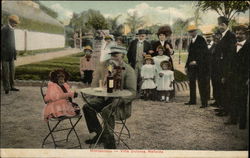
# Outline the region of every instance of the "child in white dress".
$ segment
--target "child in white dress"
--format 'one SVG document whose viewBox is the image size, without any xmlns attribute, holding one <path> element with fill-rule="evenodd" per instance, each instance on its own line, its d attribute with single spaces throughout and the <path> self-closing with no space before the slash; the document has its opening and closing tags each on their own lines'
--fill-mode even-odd
<svg viewBox="0 0 250 158">
<path fill-rule="evenodd" d="M 143 91 L 145 101 L 146 100 L 151 97 L 152 97 L 153 91 L 156 87 L 154 80 L 155 75 L 156 73 L 156 69 L 152 59 L 151 55 L 145 55 L 144 61 L 144 65 L 142 66 L 141 71 L 142 83 L 141 88 Z"/>
<path fill-rule="evenodd" d="M 155 73 L 159 74 L 159 73 L 162 69 L 160 64 L 161 64 L 162 61 L 169 61 L 170 58 L 166 55 L 163 55 L 164 51 L 164 48 L 162 46 L 158 46 L 157 49 L 158 55 L 154 57 L 153 58 L 155 64 L 156 70 L 157 72 Z M 155 81 L 156 85 L 158 85 L 159 75 L 156 75 Z"/>
<path fill-rule="evenodd" d="M 170 69 L 172 69 L 171 63 L 168 61 L 162 61 L 160 65 L 161 65 L 162 69 L 159 73 L 158 75 L 159 77 L 157 88 L 157 90 L 159 93 L 161 97 L 161 101 L 164 101 L 169 102 L 170 90 L 171 92 L 174 88 L 173 89 L 174 76 L 174 72 Z"/>
</svg>

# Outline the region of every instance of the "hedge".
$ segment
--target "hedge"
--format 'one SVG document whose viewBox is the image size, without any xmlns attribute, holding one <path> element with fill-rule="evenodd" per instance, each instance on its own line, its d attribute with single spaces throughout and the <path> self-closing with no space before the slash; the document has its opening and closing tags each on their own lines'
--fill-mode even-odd
<svg viewBox="0 0 250 158">
<path fill-rule="evenodd" d="M 21 51 L 17 51 L 17 55 L 20 56 L 24 56 L 33 55 L 41 53 L 45 53 L 46 51 L 46 53 L 51 52 L 62 50 L 66 49 L 63 47 L 61 48 L 52 48 L 46 49 L 32 50 Z"/>
<path fill-rule="evenodd" d="M 17 27 L 19 29 L 23 29 L 31 31 L 40 32 L 56 34 L 64 34 L 64 27 L 62 27 L 50 24 L 37 21 L 36 21 L 29 19 L 21 17 L 19 17 L 19 18 L 21 22 Z M 2 12 L 2 24 L 8 24 L 8 16 L 10 16 L 6 13 Z"/>
<path fill-rule="evenodd" d="M 48 78 L 49 72 L 58 68 L 63 68 L 68 72 L 70 73 L 70 81 L 81 81 L 80 76 L 79 67 L 80 57 L 83 56 L 83 53 L 80 53 L 73 55 L 59 58 L 40 62 L 27 65 L 19 66 L 16 69 L 16 79 L 23 80 L 47 80 Z M 175 80 L 178 82 L 187 80 L 187 76 L 181 72 L 177 70 L 176 69 L 174 73 L 175 75 Z"/>
</svg>

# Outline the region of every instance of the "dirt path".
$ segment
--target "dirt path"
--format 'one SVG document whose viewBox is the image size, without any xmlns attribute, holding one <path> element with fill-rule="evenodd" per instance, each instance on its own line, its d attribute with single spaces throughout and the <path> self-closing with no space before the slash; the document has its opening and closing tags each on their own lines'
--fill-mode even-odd
<svg viewBox="0 0 250 158">
<path fill-rule="evenodd" d="M 17 57 L 17 59 L 15 63 L 16 66 L 26 65 L 27 64 L 43 61 L 52 59 L 56 58 L 70 55 L 78 53 L 81 51 L 80 49 L 68 48 L 67 49 L 59 51 L 46 53 L 42 53 L 40 54 L 28 56 L 22 57 Z"/>
<path fill-rule="evenodd" d="M 224 123 L 227 118 L 216 117 L 213 108 L 209 107 L 205 109 L 199 109 L 200 105 L 186 106 L 182 104 L 188 100 L 188 91 L 177 93 L 175 102 L 167 103 L 151 101 L 135 100 L 133 103 L 132 115 L 127 121 L 127 126 L 129 127 L 131 134 L 131 138 L 126 140 L 127 144 L 133 149 L 153 149 L 176 150 L 232 150 L 247 150 L 247 130 L 239 130 L 237 126 L 225 126 Z M 21 92 L 12 92 L 8 95 L 1 95 L 1 148 L 41 148 L 41 144 L 44 137 L 48 130 L 46 125 L 41 116 L 44 105 L 43 101 L 40 95 L 39 87 L 17 87 L 21 89 Z M 83 141 L 91 136 L 88 133 L 84 118 L 79 122 L 77 129 L 84 149 L 89 147 Z M 83 104 L 82 99 L 79 97 L 75 100 L 82 108 Z M 125 145 L 119 145 L 118 148 L 122 149 L 126 149 Z M 104 148 L 101 144 L 98 148 Z M 54 148 L 51 146 L 45 146 L 48 148 Z"/>
</svg>

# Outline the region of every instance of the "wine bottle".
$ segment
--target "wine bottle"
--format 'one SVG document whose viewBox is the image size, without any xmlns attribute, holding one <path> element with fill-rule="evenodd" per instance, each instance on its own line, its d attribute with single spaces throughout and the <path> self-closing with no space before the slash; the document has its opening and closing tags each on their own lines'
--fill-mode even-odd
<svg viewBox="0 0 250 158">
<path fill-rule="evenodd" d="M 107 77 L 107 93 L 113 93 L 114 85 L 114 79 L 111 72 L 110 71 L 108 72 L 109 74 Z"/>
</svg>

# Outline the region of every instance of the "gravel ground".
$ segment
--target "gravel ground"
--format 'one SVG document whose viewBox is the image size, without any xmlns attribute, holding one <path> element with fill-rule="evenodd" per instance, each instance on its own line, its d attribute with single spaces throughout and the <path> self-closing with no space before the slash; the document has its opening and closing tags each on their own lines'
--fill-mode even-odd
<svg viewBox="0 0 250 158">
<path fill-rule="evenodd" d="M 131 134 L 131 138 L 124 141 L 132 148 L 130 149 L 152 149 L 175 150 L 246 150 L 248 147 L 247 143 L 248 137 L 248 130 L 239 130 L 237 126 L 226 126 L 223 124 L 227 118 L 221 118 L 214 115 L 214 111 L 212 107 L 204 109 L 199 108 L 200 105 L 185 106 L 182 104 L 188 100 L 188 91 L 184 92 L 178 92 L 175 101 L 171 103 L 166 103 L 150 101 L 136 100 L 133 103 L 132 115 L 127 121 L 127 126 L 129 127 Z M 46 124 L 42 118 L 42 111 L 44 104 L 40 94 L 40 90 L 39 87 L 18 87 L 22 92 L 11 92 L 6 96 L 1 89 L 1 148 L 41 148 L 42 141 L 48 130 Z M 90 147 L 84 143 L 84 140 L 91 137 L 88 133 L 84 117 L 79 123 L 76 129 L 81 140 L 82 147 L 86 149 Z M 74 100 L 82 107 L 83 103 L 82 99 L 79 97 Z M 126 149 L 125 145 L 120 144 L 117 148 Z M 75 139 L 67 144 L 70 146 L 75 143 Z M 52 148 L 54 147 L 49 145 L 45 148 Z M 101 144 L 98 148 L 104 148 Z M 67 146 L 63 146 L 60 148 L 67 148 Z"/>
</svg>

